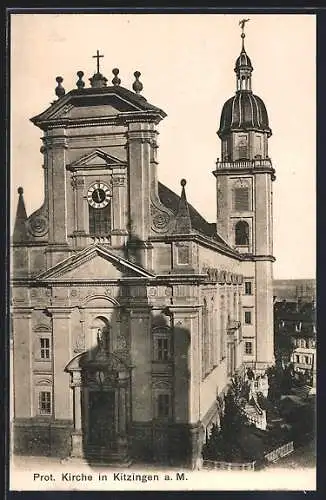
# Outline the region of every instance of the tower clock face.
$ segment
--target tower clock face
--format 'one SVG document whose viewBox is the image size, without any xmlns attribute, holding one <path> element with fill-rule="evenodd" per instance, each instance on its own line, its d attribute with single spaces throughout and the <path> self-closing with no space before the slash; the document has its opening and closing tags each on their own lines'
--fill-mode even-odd
<svg viewBox="0 0 326 500">
<path fill-rule="evenodd" d="M 108 205 L 110 198 L 111 194 L 110 189 L 106 184 L 98 182 L 91 185 L 88 190 L 87 197 L 89 205 L 95 208 L 103 208 Z"/>
</svg>

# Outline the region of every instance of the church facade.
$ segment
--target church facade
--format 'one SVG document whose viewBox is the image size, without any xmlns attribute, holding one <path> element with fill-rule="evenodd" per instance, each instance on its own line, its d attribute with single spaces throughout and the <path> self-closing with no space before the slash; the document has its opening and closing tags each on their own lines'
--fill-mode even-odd
<svg viewBox="0 0 326 500">
<path fill-rule="evenodd" d="M 206 429 L 218 420 L 224 393 L 232 376 L 243 371 L 247 364 L 260 371 L 273 364 L 272 213 L 272 182 L 275 177 L 268 151 L 268 139 L 271 134 L 265 104 L 251 89 L 252 64 L 244 49 L 243 36 L 241 53 L 236 62 L 236 93 L 223 106 L 218 133 L 221 142 L 221 155 L 214 172 L 216 180 L 217 217 L 215 223 L 208 223 L 187 201 L 185 179 L 181 180 L 180 196 L 158 181 L 157 124 L 166 116 L 163 110 L 149 103 L 141 94 L 140 72 L 136 72 L 132 91 L 120 86 L 119 70 L 114 68 L 112 86 L 98 69 L 86 87 L 82 72 L 78 72 L 77 88 L 66 93 L 58 76 L 57 98 L 48 109 L 30 120 L 43 131 L 44 202 L 38 210 L 27 216 L 21 187 L 12 244 L 12 306 L 14 413 L 14 449 L 16 453 L 126 462 L 130 459 L 194 464 L 200 453 Z"/>
</svg>

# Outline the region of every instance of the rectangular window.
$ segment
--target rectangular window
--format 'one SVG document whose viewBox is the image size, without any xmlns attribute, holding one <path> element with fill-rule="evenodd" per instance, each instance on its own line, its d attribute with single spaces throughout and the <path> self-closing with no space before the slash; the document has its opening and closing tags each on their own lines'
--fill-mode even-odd
<svg viewBox="0 0 326 500">
<path fill-rule="evenodd" d="M 166 418 L 170 416 L 170 395 L 168 394 L 159 394 L 157 400 L 157 416 L 160 418 Z"/>
<path fill-rule="evenodd" d="M 177 260 L 178 264 L 184 265 L 189 264 L 190 260 L 190 250 L 189 246 L 181 245 L 183 246 L 179 245 L 181 246 L 177 246 Z"/>
<path fill-rule="evenodd" d="M 251 311 L 245 311 L 245 324 L 251 324 L 252 320 Z"/>
<path fill-rule="evenodd" d="M 252 283 L 250 282 L 245 282 L 245 294 L 248 295 L 252 295 Z"/>
<path fill-rule="evenodd" d="M 247 341 L 246 343 L 245 341 L 245 354 L 250 355 L 251 355 L 253 350 L 252 347 L 252 343 L 251 341 Z"/>
<path fill-rule="evenodd" d="M 157 360 L 162 361 L 168 361 L 170 357 L 169 346 L 169 339 L 167 338 L 157 338 Z"/>
<path fill-rule="evenodd" d="M 52 413 L 51 406 L 51 392 L 47 391 L 41 391 L 39 394 L 39 413 L 42 415 L 48 415 Z"/>
<path fill-rule="evenodd" d="M 50 339 L 48 338 L 40 338 L 40 355 L 41 359 L 50 359 Z"/>
<path fill-rule="evenodd" d="M 309 356 L 305 356 L 305 362 L 306 364 L 310 364 L 310 360 Z"/>
<path fill-rule="evenodd" d="M 234 210 L 237 211 L 246 211 L 250 210 L 249 203 L 249 188 L 245 187 L 241 187 L 239 188 L 235 188 L 234 191 Z"/>
<path fill-rule="evenodd" d="M 300 356 L 298 355 L 296 355 L 296 362 L 299 363 L 300 363 Z"/>
</svg>

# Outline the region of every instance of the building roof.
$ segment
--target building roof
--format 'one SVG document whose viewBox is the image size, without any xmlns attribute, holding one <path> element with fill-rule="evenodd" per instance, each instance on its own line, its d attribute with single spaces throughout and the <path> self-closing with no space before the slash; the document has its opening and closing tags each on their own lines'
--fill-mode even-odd
<svg viewBox="0 0 326 500">
<path fill-rule="evenodd" d="M 230 248 L 226 243 L 217 233 L 216 223 L 210 223 L 203 218 L 199 213 L 192 205 L 188 203 L 188 206 L 192 229 L 197 232 L 205 236 L 213 239 L 226 247 Z M 180 202 L 180 196 L 175 193 L 170 189 L 160 182 L 158 184 L 158 191 L 159 197 L 162 203 L 168 208 L 177 216 Z"/>
<path fill-rule="evenodd" d="M 137 113 L 154 114 L 159 120 L 165 117 L 166 113 L 161 109 L 149 103 L 144 97 L 121 86 L 110 86 L 106 87 L 95 87 L 79 89 L 74 89 L 54 101 L 51 106 L 41 113 L 31 118 L 32 123 L 41 128 L 45 129 L 50 125 L 58 121 L 66 120 L 67 123 L 75 121 L 69 117 L 69 112 L 65 111 L 68 104 L 76 107 L 97 105 L 101 104 L 106 105 L 110 105 L 115 108 L 121 113 Z"/>
<path fill-rule="evenodd" d="M 222 109 L 219 129 L 218 134 L 221 139 L 232 131 L 251 130 L 253 129 L 265 132 L 270 136 L 272 132 L 269 126 L 269 121 L 267 111 L 264 103 L 262 99 L 248 90 L 237 91 L 235 95 L 226 101 Z"/>
<path fill-rule="evenodd" d="M 236 61 L 235 67 L 235 71 L 238 72 L 238 70 L 242 67 L 247 67 L 247 68 L 252 70 L 253 68 L 251 61 L 244 48 L 243 47 L 239 56 Z"/>
</svg>

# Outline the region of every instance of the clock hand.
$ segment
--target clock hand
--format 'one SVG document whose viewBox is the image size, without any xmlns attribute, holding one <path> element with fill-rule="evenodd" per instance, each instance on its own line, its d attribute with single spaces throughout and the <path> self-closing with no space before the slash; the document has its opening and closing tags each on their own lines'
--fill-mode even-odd
<svg viewBox="0 0 326 500">
<path fill-rule="evenodd" d="M 98 203 L 99 202 L 100 204 L 101 200 L 99 190 L 97 190 Z"/>
</svg>

